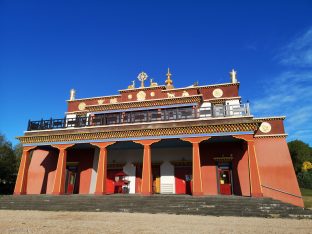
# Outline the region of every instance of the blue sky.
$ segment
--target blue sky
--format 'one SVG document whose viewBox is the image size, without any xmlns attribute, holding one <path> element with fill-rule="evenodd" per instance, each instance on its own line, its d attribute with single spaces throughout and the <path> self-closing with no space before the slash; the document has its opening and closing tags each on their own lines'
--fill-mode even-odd
<svg viewBox="0 0 312 234">
<path fill-rule="evenodd" d="M 265 116 L 286 115 L 285 127 L 289 135 L 288 140 L 300 139 L 312 145 L 312 101 L 312 1 L 306 1 L 149 1 L 20 1 L 0 0 L 0 95 L 1 105 L 0 130 L 13 144 L 17 143 L 16 136 L 20 136 L 26 130 L 28 119 L 37 120 L 42 118 L 63 117 L 66 110 L 66 101 L 69 97 L 69 90 L 74 87 L 77 91 L 77 98 L 115 94 L 119 90 L 127 87 L 142 69 L 159 84 L 164 83 L 167 66 L 171 68 L 175 87 L 189 86 L 197 80 L 200 85 L 229 82 L 229 71 L 235 67 L 240 83 L 240 93 L 244 101 L 250 100 L 252 114 L 258 117 Z"/>
</svg>

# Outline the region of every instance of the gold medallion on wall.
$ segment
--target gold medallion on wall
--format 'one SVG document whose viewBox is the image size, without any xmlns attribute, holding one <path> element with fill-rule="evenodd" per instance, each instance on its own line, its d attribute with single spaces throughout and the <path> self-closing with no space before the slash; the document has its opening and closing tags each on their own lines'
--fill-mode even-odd
<svg viewBox="0 0 312 234">
<path fill-rule="evenodd" d="M 223 96 L 223 91 L 221 89 L 217 88 L 218 89 L 214 89 L 212 94 L 214 94 L 212 95 L 216 98 L 219 98 Z"/>
<path fill-rule="evenodd" d="M 272 129 L 271 124 L 267 122 L 263 122 L 263 124 L 262 122 L 259 128 L 259 130 L 263 133 L 269 133 L 271 130 Z"/>
<path fill-rule="evenodd" d="M 142 101 L 146 99 L 146 93 L 143 91 L 139 91 L 141 92 L 138 92 L 136 96 L 137 96 L 137 101 Z"/>
<path fill-rule="evenodd" d="M 86 104 L 83 102 L 81 102 L 80 104 L 79 102 L 78 109 L 82 111 L 85 110 Z"/>
</svg>

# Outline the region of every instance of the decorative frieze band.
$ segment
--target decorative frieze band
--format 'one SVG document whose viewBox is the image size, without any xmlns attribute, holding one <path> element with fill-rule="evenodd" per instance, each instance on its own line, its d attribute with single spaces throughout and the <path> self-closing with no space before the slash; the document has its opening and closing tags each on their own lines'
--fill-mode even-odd
<svg viewBox="0 0 312 234">
<path fill-rule="evenodd" d="M 158 106 L 174 105 L 178 104 L 193 103 L 197 103 L 201 102 L 202 98 L 201 94 L 196 96 L 185 97 L 169 98 L 165 99 L 151 100 L 136 102 L 129 102 L 119 103 L 100 105 L 91 105 L 86 107 L 86 110 L 93 112 L 109 110 L 111 110 L 137 108 L 143 107 Z"/>
<path fill-rule="evenodd" d="M 24 136 L 18 137 L 22 144 L 26 144 L 48 142 L 71 142 L 85 140 L 113 139 L 142 137 L 159 136 L 182 135 L 198 134 L 215 133 L 234 132 L 251 131 L 255 131 L 258 127 L 258 123 L 237 123 L 235 124 L 209 125 L 203 126 L 178 127 L 166 128 L 150 129 L 138 130 L 118 131 L 114 131 L 86 133 L 74 133 L 54 135 L 30 136 Z"/>
</svg>

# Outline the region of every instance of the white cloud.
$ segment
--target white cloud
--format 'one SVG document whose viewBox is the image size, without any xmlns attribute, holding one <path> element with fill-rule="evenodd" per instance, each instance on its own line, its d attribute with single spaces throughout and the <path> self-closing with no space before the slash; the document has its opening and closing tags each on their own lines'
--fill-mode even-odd
<svg viewBox="0 0 312 234">
<path fill-rule="evenodd" d="M 286 65 L 290 65 L 300 67 L 312 67 L 312 28 L 308 29 L 304 34 L 300 35 L 286 46 L 282 48 L 282 52 L 277 57 L 282 64 Z"/>
<path fill-rule="evenodd" d="M 288 140 L 299 139 L 312 144 L 312 70 L 308 68 L 312 67 L 312 27 L 307 32 L 299 36 L 282 49 L 284 50 L 275 58 L 278 58 L 280 63 L 288 66 L 286 71 L 264 83 L 265 91 L 262 96 L 252 103 L 252 113 L 258 116 L 287 115 L 285 123 L 286 132 L 290 134 Z"/>
</svg>

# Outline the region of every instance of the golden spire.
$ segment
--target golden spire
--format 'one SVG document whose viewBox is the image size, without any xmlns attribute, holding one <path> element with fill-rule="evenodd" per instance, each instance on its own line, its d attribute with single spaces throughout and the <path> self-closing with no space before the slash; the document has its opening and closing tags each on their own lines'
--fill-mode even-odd
<svg viewBox="0 0 312 234">
<path fill-rule="evenodd" d="M 171 77 L 172 73 L 171 75 L 170 70 L 168 67 L 168 71 L 166 75 L 167 75 L 167 80 L 165 81 L 166 87 L 167 89 L 171 89 L 174 88 L 172 84 L 173 84 L 173 80 L 172 82 Z"/>
</svg>

